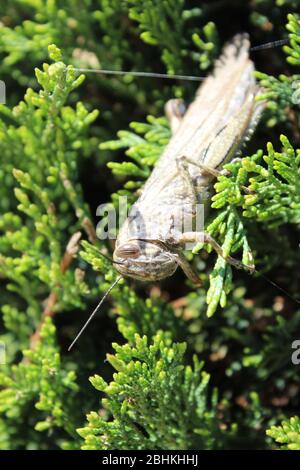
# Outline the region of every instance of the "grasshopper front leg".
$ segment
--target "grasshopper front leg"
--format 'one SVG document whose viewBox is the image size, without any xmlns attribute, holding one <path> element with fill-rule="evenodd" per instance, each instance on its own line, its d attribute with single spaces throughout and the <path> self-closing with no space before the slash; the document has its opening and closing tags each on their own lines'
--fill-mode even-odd
<svg viewBox="0 0 300 470">
<path fill-rule="evenodd" d="M 225 255 L 224 251 L 214 238 L 209 234 L 205 232 L 186 232 L 181 234 L 176 241 L 179 246 L 183 247 L 187 243 L 207 243 L 211 245 L 218 255 L 222 257 L 225 261 L 234 266 L 238 269 L 243 269 L 252 273 L 254 272 L 254 266 L 246 265 L 234 258 L 229 255 Z"/>
<path fill-rule="evenodd" d="M 199 278 L 198 275 L 193 269 L 191 265 L 188 261 L 184 256 L 184 255 L 178 253 L 177 256 L 177 260 L 178 264 L 181 268 L 187 277 L 189 279 L 198 287 L 202 287 L 202 283 Z"/>
</svg>

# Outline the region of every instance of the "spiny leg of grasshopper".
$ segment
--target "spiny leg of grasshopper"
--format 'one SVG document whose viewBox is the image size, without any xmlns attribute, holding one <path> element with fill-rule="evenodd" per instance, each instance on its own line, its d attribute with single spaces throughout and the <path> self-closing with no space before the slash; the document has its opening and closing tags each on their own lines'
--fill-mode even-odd
<svg viewBox="0 0 300 470">
<path fill-rule="evenodd" d="M 181 268 L 187 277 L 189 279 L 198 287 L 202 287 L 202 283 L 200 280 L 198 275 L 194 270 L 191 265 L 185 257 L 185 256 L 179 253 L 177 253 L 177 260 L 178 264 Z"/>
<path fill-rule="evenodd" d="M 230 176 L 231 172 L 229 170 L 223 169 L 221 170 L 215 169 L 206 165 L 201 162 L 196 162 L 189 158 L 184 156 L 185 157 L 181 157 L 181 160 L 186 161 L 184 162 L 189 163 L 199 168 L 202 172 L 215 177 L 224 176 Z M 248 188 L 246 186 L 242 185 L 241 187 L 244 191 L 245 193 L 250 194 L 253 192 Z M 239 156 L 231 160 L 231 164 L 232 163 L 240 162 L 242 160 Z"/>
<path fill-rule="evenodd" d="M 199 168 L 202 172 L 210 175 L 215 177 L 222 176 L 227 176 L 231 173 L 229 171 L 224 169 L 222 170 L 215 169 L 206 165 L 201 162 L 196 162 L 193 160 L 185 156 L 183 156 L 179 159 L 186 163 L 184 164 L 189 163 Z"/>
<path fill-rule="evenodd" d="M 249 266 L 244 264 L 238 260 L 234 258 L 229 255 L 225 255 L 224 250 L 211 235 L 205 232 L 185 232 L 178 237 L 176 241 L 177 244 L 183 246 L 187 243 L 206 243 L 210 244 L 217 254 L 230 264 L 234 266 L 238 269 L 243 269 L 252 273 L 254 272 L 254 266 Z"/>
<path fill-rule="evenodd" d="M 248 266 L 229 255 L 225 255 L 223 248 L 218 243 L 211 235 L 203 231 L 197 232 L 186 232 L 181 234 L 175 241 L 175 247 L 181 246 L 182 248 L 188 243 L 206 243 L 210 244 L 217 254 L 227 261 L 230 264 L 234 266 L 238 269 L 243 269 L 252 272 L 254 271 L 254 266 Z M 197 189 L 188 170 L 187 162 L 193 164 L 200 168 L 201 170 L 210 174 L 215 177 L 221 175 L 228 174 L 227 170 L 216 170 L 196 162 L 186 157 L 182 157 L 176 159 L 177 166 L 190 190 L 192 192 L 195 203 L 197 203 Z M 183 255 L 178 258 L 178 263 L 190 280 L 199 285 L 199 279 Z"/>
</svg>

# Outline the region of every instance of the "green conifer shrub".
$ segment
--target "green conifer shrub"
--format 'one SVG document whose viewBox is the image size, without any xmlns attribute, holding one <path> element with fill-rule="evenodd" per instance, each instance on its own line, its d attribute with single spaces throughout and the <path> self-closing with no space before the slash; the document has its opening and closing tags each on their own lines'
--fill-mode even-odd
<svg viewBox="0 0 300 470">
<path fill-rule="evenodd" d="M 300 23 L 299 0 L 259 0 L 251 2 L 189 2 L 185 0 L 39 1 L 17 0 L 8 3 L 0 0 L 0 79 L 6 84 L 6 104 L 0 104 L 0 296 L 1 300 L 0 369 L 0 449 L 187 449 L 300 448 L 300 389 L 299 366 L 291 362 L 293 340 L 299 339 L 300 318 L 299 297 L 300 149 L 299 119 L 300 87 Z M 66 350 L 84 321 L 117 275 L 110 262 L 100 254 L 111 256 L 112 245 L 96 238 L 96 207 L 104 201 L 117 207 L 119 196 L 126 195 L 132 204 L 169 139 L 170 129 L 162 111 L 167 98 L 176 97 L 192 100 L 197 84 L 187 82 L 135 77 L 129 73 L 122 77 L 80 72 L 76 68 L 123 70 L 201 75 L 208 74 L 223 43 L 235 33 L 248 29 L 253 45 L 289 37 L 288 46 L 252 53 L 257 66 L 256 76 L 263 89 L 260 99 L 267 100 L 267 108 L 252 141 L 241 149 L 241 160 L 227 165 L 230 175 L 218 177 L 206 230 L 217 239 L 225 251 L 249 264 L 253 258 L 258 272 L 252 275 L 234 270 L 205 245 L 185 254 L 198 272 L 204 287 L 194 288 L 179 271 L 161 283 L 142 284 L 122 279 L 71 353 Z M 289 293 L 285 293 L 266 281 L 265 275 Z M 230 9 L 237 22 L 226 21 Z"/>
</svg>

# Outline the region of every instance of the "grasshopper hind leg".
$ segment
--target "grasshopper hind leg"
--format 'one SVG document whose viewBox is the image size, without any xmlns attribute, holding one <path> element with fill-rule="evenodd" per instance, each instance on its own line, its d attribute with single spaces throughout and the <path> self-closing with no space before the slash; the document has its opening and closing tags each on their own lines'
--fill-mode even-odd
<svg viewBox="0 0 300 470">
<path fill-rule="evenodd" d="M 204 175 L 208 175 L 214 177 L 223 176 L 221 175 L 228 176 L 230 173 L 226 170 L 225 169 L 219 170 L 211 167 L 201 162 L 196 162 L 188 157 L 184 156 L 183 158 L 182 156 L 182 160 L 186 162 L 186 164 L 190 164 L 195 166 L 200 169 L 201 173 Z"/>
<path fill-rule="evenodd" d="M 181 161 L 186 163 L 181 163 L 181 168 L 186 172 L 188 172 L 188 164 L 194 165 L 195 166 L 200 169 L 201 172 L 203 176 L 207 175 L 216 178 L 220 176 L 230 176 L 231 174 L 230 170 L 225 169 L 221 169 L 221 170 L 213 168 L 201 162 L 196 162 L 189 158 L 184 156 L 180 158 Z M 231 160 L 231 163 L 237 163 L 242 161 L 242 157 L 236 157 Z M 246 192 L 244 193 L 251 194 L 251 192 L 248 187 L 242 186 L 240 187 Z"/>
</svg>

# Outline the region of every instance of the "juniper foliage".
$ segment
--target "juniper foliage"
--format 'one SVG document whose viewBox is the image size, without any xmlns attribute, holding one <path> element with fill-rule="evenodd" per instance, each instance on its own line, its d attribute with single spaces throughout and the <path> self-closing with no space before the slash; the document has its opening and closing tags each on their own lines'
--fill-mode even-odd
<svg viewBox="0 0 300 470">
<path fill-rule="evenodd" d="M 272 426 L 268 431 L 267 429 L 267 434 L 274 438 L 277 442 L 281 444 L 286 444 L 280 448 L 287 450 L 300 450 L 300 421 L 298 417 L 293 417 L 288 421 L 283 421 L 280 426 Z"/>
<path fill-rule="evenodd" d="M 1 80 L 5 81 L 7 102 L 0 106 L 0 234 L 1 321 L 0 366 L 0 445 L 2 449 L 174 449 L 280 448 L 299 449 L 299 375 L 291 360 L 291 345 L 299 333 L 300 313 L 297 303 L 265 281 L 264 274 L 297 299 L 299 288 L 300 157 L 299 144 L 299 56 L 300 32 L 297 0 L 255 1 L 246 7 L 244 2 L 201 2 L 141 0 L 23 2 L 1 2 L 0 29 Z M 208 72 L 223 42 L 246 25 L 254 45 L 289 36 L 289 44 L 282 50 L 261 51 L 253 57 L 258 67 L 257 77 L 263 89 L 260 98 L 268 103 L 260 125 L 247 147 L 241 148 L 241 160 L 227 165 L 230 174 L 217 179 L 206 230 L 218 240 L 225 252 L 256 266 L 258 272 L 251 277 L 246 273 L 235 271 L 205 245 L 185 254 L 199 274 L 204 286 L 196 290 L 180 272 L 162 283 L 141 285 L 124 279 L 120 281 L 87 332 L 70 354 L 67 348 L 90 311 L 117 276 L 111 264 L 102 254 L 111 256 L 112 245 L 97 239 L 95 209 L 99 203 L 107 202 L 117 207 L 121 194 L 133 203 L 171 135 L 162 109 L 166 99 L 176 96 L 192 100 L 196 84 L 132 77 L 131 70 L 200 75 Z M 85 78 L 76 68 L 129 70 L 125 77 L 87 74 Z M 236 23 L 223 26 L 229 10 L 237 18 Z M 286 30 L 283 19 L 288 13 Z"/>
</svg>

